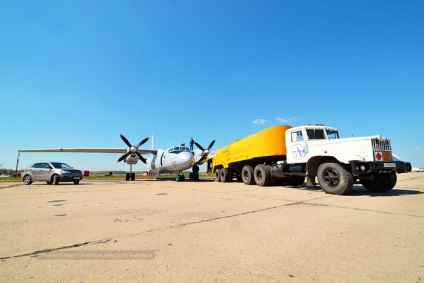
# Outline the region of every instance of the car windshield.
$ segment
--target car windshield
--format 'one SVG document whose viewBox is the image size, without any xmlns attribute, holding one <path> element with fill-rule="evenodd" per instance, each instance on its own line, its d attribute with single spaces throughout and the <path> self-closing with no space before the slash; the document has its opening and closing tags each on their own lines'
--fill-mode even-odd
<svg viewBox="0 0 424 283">
<path fill-rule="evenodd" d="M 67 169 L 71 169 L 72 167 L 67 164 L 58 162 L 53 162 L 50 164 L 52 164 L 54 168 L 60 168 Z"/>
</svg>

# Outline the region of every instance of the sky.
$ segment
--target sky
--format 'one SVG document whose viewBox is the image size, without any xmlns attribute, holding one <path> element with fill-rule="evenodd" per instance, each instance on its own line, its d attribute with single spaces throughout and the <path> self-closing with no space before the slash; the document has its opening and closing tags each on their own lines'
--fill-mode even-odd
<svg viewBox="0 0 424 283">
<path fill-rule="evenodd" d="M 342 137 L 380 135 L 391 139 L 393 152 L 403 160 L 412 162 L 413 167 L 424 167 L 424 17 L 424 0 L 410 0 L 162 0 L 0 0 L 0 111 L 2 120 L 0 144 L 0 168 L 15 169 L 19 149 L 82 147 L 127 147 L 118 135 L 122 134 L 133 144 L 153 135 L 156 148 L 165 148 L 189 142 L 191 136 L 205 148 L 215 139 L 214 150 L 230 142 L 276 124 L 296 126 L 319 123 L 338 128 Z M 128 170 L 128 165 L 116 162 L 120 154 L 60 153 L 21 153 L 18 169 L 24 169 L 32 163 L 42 161 L 61 161 L 83 170 Z M 133 170 L 144 170 L 142 165 L 136 165 Z M 143 146 L 151 148 L 151 139 Z"/>
</svg>

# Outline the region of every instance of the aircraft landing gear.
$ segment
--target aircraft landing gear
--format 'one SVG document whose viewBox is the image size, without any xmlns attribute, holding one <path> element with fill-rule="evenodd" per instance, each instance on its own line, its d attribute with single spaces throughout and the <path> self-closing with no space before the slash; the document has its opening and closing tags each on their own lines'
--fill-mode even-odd
<svg viewBox="0 0 424 283">
<path fill-rule="evenodd" d="M 199 179 L 199 167 L 196 165 L 195 164 L 192 168 L 193 173 L 192 171 L 189 175 L 190 180 L 198 181 Z"/>
<path fill-rule="evenodd" d="M 135 173 L 126 173 L 126 181 L 131 181 L 129 180 L 134 181 L 135 179 Z"/>
<path fill-rule="evenodd" d="M 135 179 L 135 173 L 132 172 L 132 165 L 130 165 L 130 172 L 128 173 L 126 173 L 126 177 L 125 180 L 127 181 L 131 181 L 129 180 L 134 181 Z"/>
<path fill-rule="evenodd" d="M 181 173 L 176 176 L 176 181 L 178 182 L 182 182 L 186 179 L 185 178 L 184 174 Z"/>
</svg>

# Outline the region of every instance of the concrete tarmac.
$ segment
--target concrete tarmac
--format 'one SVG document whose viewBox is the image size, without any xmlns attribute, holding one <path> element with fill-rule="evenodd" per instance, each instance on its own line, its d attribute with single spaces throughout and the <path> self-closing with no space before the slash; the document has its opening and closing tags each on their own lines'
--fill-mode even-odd
<svg viewBox="0 0 424 283">
<path fill-rule="evenodd" d="M 358 184 L 348 196 L 329 195 L 318 189 L 299 188 L 247 186 L 241 183 L 218 183 L 208 180 L 192 182 L 137 180 L 133 182 L 116 181 L 106 182 L 84 180 L 78 185 L 64 183 L 56 186 L 38 182 L 28 186 L 14 183 L 0 183 L 0 282 L 405 282 L 424 283 L 424 173 L 399 174 L 397 186 L 388 193 L 370 193 Z"/>
</svg>

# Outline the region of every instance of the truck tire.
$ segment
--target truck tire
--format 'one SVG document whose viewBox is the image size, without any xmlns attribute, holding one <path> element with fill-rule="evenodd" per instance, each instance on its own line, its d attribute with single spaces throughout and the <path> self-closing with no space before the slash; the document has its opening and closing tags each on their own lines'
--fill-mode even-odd
<svg viewBox="0 0 424 283">
<path fill-rule="evenodd" d="M 294 176 L 290 177 L 287 177 L 285 180 L 286 184 L 289 186 L 299 186 L 303 184 L 305 180 L 305 177 L 301 176 Z"/>
<path fill-rule="evenodd" d="M 266 166 L 262 164 L 259 164 L 255 167 L 254 172 L 254 179 L 256 184 L 260 186 L 266 186 L 270 183 L 271 177 L 270 171 L 269 170 Z"/>
<path fill-rule="evenodd" d="M 221 169 L 217 169 L 215 172 L 215 180 L 213 181 L 217 182 L 220 182 L 221 177 L 220 176 Z"/>
<path fill-rule="evenodd" d="M 353 178 L 352 174 L 345 169 L 341 165 L 337 163 L 330 162 L 328 163 L 324 163 L 319 166 L 317 172 L 317 176 L 319 183 L 321 187 L 326 193 L 339 195 L 346 194 L 350 192 L 353 186 Z"/>
<path fill-rule="evenodd" d="M 230 172 L 225 168 L 224 168 L 220 170 L 220 181 L 223 182 L 229 182 L 230 180 Z"/>
<path fill-rule="evenodd" d="M 255 183 L 254 176 L 254 170 L 251 166 L 247 165 L 245 165 L 242 170 L 242 180 L 245 185 L 252 185 Z"/>
<path fill-rule="evenodd" d="M 372 192 L 386 192 L 390 190 L 396 185 L 397 181 L 397 177 L 396 173 L 392 172 L 394 173 L 384 174 L 375 174 L 373 180 L 367 180 L 365 179 L 360 182 L 363 186 L 363 187 Z"/>
</svg>

